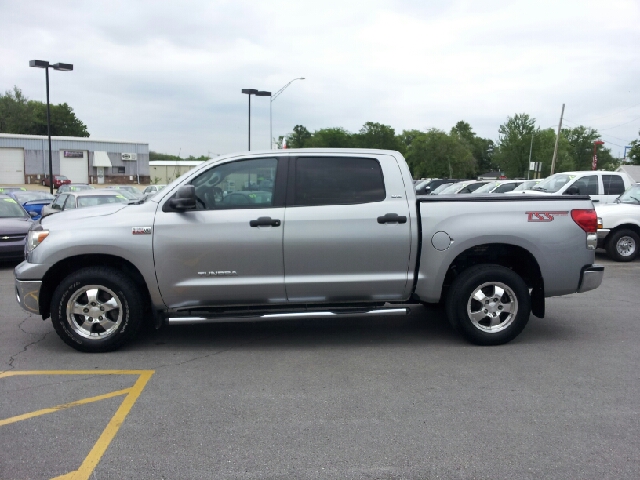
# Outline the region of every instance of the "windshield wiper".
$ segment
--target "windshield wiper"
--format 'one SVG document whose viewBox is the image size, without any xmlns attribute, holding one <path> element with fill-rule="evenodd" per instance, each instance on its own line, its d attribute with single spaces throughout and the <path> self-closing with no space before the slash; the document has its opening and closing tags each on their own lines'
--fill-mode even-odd
<svg viewBox="0 0 640 480">
<path fill-rule="evenodd" d="M 535 187 L 532 187 L 532 190 L 540 191 L 544 191 L 546 192 L 547 190 L 545 188 L 537 186 L 533 186 Z"/>
</svg>

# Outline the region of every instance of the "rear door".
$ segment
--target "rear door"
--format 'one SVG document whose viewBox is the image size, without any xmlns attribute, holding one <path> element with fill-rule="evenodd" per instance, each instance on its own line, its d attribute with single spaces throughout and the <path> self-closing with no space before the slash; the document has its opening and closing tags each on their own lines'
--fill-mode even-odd
<svg viewBox="0 0 640 480">
<path fill-rule="evenodd" d="M 402 299 L 409 277 L 409 260 L 411 244 L 410 211 L 405 188 L 397 161 L 391 156 L 370 157 L 313 155 L 290 159 L 286 210 L 284 228 L 284 258 L 286 291 L 288 300 L 293 303 L 380 301 Z"/>
</svg>

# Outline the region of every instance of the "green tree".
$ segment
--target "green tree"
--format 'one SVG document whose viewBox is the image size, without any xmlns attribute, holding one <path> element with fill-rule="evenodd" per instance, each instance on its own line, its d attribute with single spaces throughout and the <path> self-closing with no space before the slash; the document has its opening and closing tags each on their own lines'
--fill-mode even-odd
<svg viewBox="0 0 640 480">
<path fill-rule="evenodd" d="M 441 130 L 431 129 L 425 133 L 415 134 L 407 150 L 406 157 L 414 178 L 429 177 L 472 178 L 476 176 L 476 163 L 468 146 L 455 135 L 449 135 Z"/>
<path fill-rule="evenodd" d="M 594 142 L 600 138 L 600 136 L 597 131 L 591 128 L 580 125 L 580 126 L 569 129 L 562 129 L 562 135 L 567 138 L 570 145 L 570 153 L 574 160 L 576 170 L 590 170 L 592 165 Z"/>
<path fill-rule="evenodd" d="M 451 130 L 450 134 L 455 135 L 463 142 L 464 142 L 471 151 L 479 172 L 485 172 L 493 170 L 496 168 L 492 161 L 493 154 L 495 146 L 493 140 L 478 137 L 473 131 L 469 123 L 460 120 Z"/>
<path fill-rule="evenodd" d="M 0 133 L 7 133 L 25 134 L 29 133 L 32 122 L 33 115 L 32 108 L 29 104 L 28 100 L 15 85 L 13 91 L 7 90 L 4 95 L 0 95 Z"/>
<path fill-rule="evenodd" d="M 355 146 L 353 135 L 342 127 L 335 127 L 333 128 L 329 128 L 317 130 L 305 143 L 305 147 L 328 148 L 351 148 Z"/>
<path fill-rule="evenodd" d="M 46 104 L 38 101 L 28 100 L 15 85 L 13 91 L 6 91 L 4 95 L 0 95 L 0 132 L 7 133 L 42 135 L 47 135 L 47 119 Z M 85 124 L 77 118 L 71 107 L 65 103 L 58 105 L 50 105 L 50 116 L 51 136 L 65 136 L 88 137 L 89 133 Z"/>
<path fill-rule="evenodd" d="M 636 139 L 630 143 L 631 148 L 632 147 L 629 151 L 628 155 L 632 162 L 637 165 L 640 165 L 640 139 Z M 638 134 L 640 135 L 640 130 Z"/>
<path fill-rule="evenodd" d="M 306 143 L 312 136 L 308 129 L 302 125 L 296 125 L 293 129 L 293 133 L 287 137 L 287 148 L 304 148 Z"/>
<path fill-rule="evenodd" d="M 526 114 L 522 113 L 508 118 L 506 122 L 499 127 L 499 134 L 500 136 L 497 150 L 493 158 L 494 162 L 508 177 L 512 178 L 525 176 L 528 170 L 529 154 L 532 135 L 535 130 L 535 119 Z"/>
<path fill-rule="evenodd" d="M 363 148 L 370 148 L 392 150 L 400 150 L 400 144 L 395 134 L 395 130 L 389 126 L 374 122 L 366 122 L 361 129 L 359 133 L 355 135 L 354 140 L 355 146 Z"/>
<path fill-rule="evenodd" d="M 63 136 L 88 137 L 89 133 L 85 124 L 77 118 L 71 107 L 67 103 L 56 105 L 50 105 L 50 123 L 52 136 Z M 31 129 L 31 133 L 37 135 L 47 135 L 46 104 L 31 100 L 27 103 L 32 107 L 33 117 L 33 123 Z"/>
</svg>

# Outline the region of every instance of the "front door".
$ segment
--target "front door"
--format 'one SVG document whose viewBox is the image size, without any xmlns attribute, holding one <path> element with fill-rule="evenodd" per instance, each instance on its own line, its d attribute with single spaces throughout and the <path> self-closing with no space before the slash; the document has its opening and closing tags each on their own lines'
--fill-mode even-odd
<svg viewBox="0 0 640 480">
<path fill-rule="evenodd" d="M 96 167 L 97 169 L 97 183 L 100 184 L 104 184 L 104 167 Z"/>
<path fill-rule="evenodd" d="M 285 280 L 288 300 L 293 303 L 375 302 L 403 299 L 410 276 L 409 263 L 411 244 L 411 224 L 409 207 L 398 166 L 394 158 L 317 157 L 299 157 L 291 162 L 284 234 Z"/>
<path fill-rule="evenodd" d="M 190 183 L 194 185 L 197 198 L 197 210 L 177 213 L 168 208 L 166 200 L 159 206 L 154 227 L 154 256 L 159 287 L 165 304 L 171 308 L 203 307 L 221 305 L 259 305 L 285 303 L 283 253 L 284 185 L 286 178 L 277 172 L 287 173 L 278 166 L 281 160 L 271 157 L 238 160 L 215 165 L 193 178 Z"/>
</svg>

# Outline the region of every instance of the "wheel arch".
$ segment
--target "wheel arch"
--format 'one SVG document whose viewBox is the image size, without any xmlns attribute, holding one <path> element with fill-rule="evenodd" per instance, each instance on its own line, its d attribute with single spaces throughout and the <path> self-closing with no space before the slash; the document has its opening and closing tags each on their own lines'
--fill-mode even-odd
<svg viewBox="0 0 640 480">
<path fill-rule="evenodd" d="M 53 265 L 46 273 L 42 280 L 42 284 L 39 296 L 39 307 L 40 313 L 44 320 L 50 316 L 50 307 L 51 301 L 54 291 L 59 283 L 68 275 L 82 268 L 98 266 L 113 268 L 122 272 L 129 276 L 139 288 L 142 296 L 143 305 L 151 306 L 151 299 L 148 287 L 142 275 L 135 265 L 123 258 L 115 255 L 103 254 L 84 254 L 66 258 Z"/>
<path fill-rule="evenodd" d="M 529 250 L 517 245 L 501 243 L 489 243 L 470 247 L 456 256 L 449 266 L 444 278 L 441 295 L 441 302 L 446 299 L 453 281 L 465 270 L 475 265 L 494 264 L 508 268 L 520 276 L 531 290 L 532 313 L 540 318 L 544 318 L 544 281 L 539 264 L 534 255 Z"/>
<path fill-rule="evenodd" d="M 624 223 L 619 225 L 618 225 L 611 229 L 607 237 L 610 238 L 612 234 L 618 232 L 616 231 L 625 230 L 631 230 L 635 232 L 636 234 L 640 236 L 640 225 L 631 223 Z"/>
</svg>

